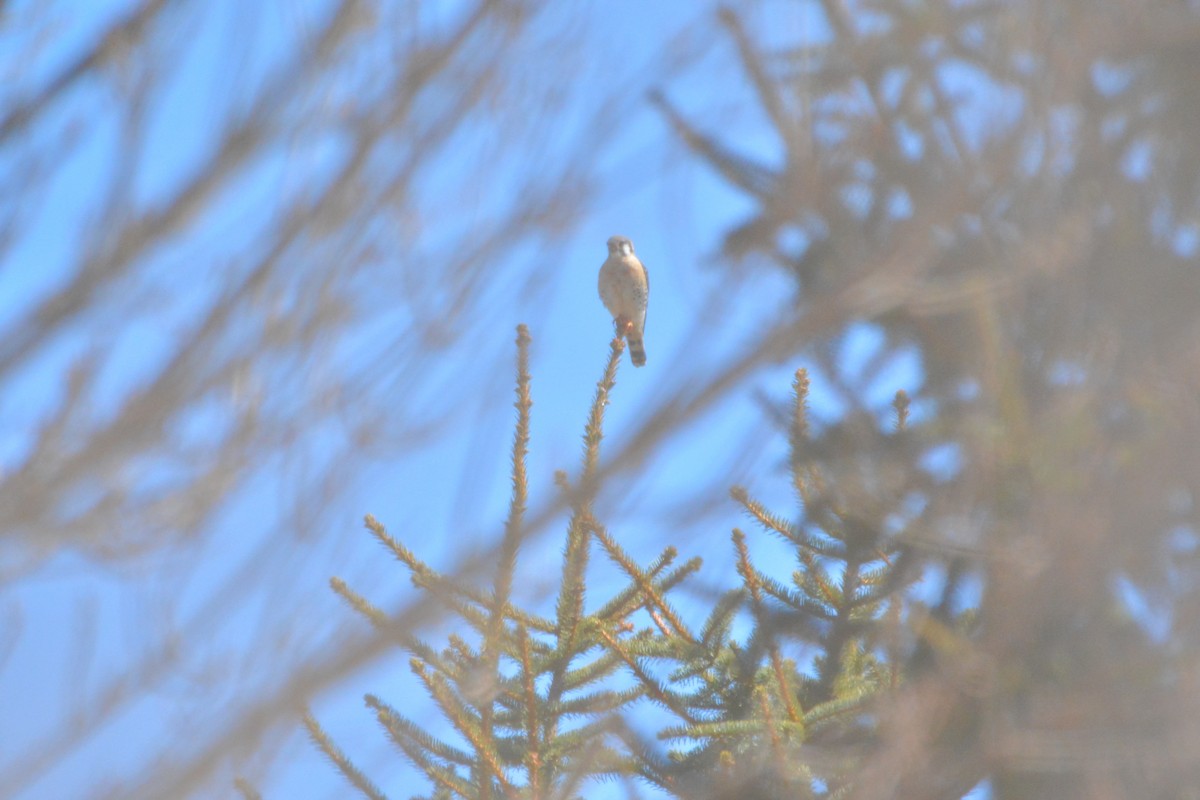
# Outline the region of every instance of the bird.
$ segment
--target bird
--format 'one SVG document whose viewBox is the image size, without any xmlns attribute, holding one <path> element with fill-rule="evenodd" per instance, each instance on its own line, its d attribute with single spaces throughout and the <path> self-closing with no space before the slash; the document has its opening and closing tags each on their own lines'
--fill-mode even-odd
<svg viewBox="0 0 1200 800">
<path fill-rule="evenodd" d="M 646 356 L 643 341 L 646 319 L 649 291 L 649 281 L 648 270 L 635 254 L 632 240 L 623 236 L 612 236 L 607 241 L 608 256 L 600 268 L 598 287 L 601 299 L 613 318 L 617 336 L 626 338 L 632 364 L 636 367 L 645 366 Z"/>
</svg>

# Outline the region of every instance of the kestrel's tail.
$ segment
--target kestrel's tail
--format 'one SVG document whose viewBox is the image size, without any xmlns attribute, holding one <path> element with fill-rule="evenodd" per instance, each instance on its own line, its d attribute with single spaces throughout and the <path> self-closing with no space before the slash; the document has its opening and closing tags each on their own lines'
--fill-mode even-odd
<svg viewBox="0 0 1200 800">
<path fill-rule="evenodd" d="M 636 367 L 644 366 L 646 362 L 646 355 L 642 335 L 631 328 L 627 334 L 627 341 L 632 364 Z"/>
</svg>

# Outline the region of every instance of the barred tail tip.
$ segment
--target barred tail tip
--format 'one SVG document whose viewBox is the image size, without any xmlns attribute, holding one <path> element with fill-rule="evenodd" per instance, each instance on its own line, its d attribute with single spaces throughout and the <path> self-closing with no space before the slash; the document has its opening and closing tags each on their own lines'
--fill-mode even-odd
<svg viewBox="0 0 1200 800">
<path fill-rule="evenodd" d="M 646 355 L 642 339 L 630 337 L 627 340 L 632 364 L 636 367 L 644 366 L 646 362 Z"/>
</svg>

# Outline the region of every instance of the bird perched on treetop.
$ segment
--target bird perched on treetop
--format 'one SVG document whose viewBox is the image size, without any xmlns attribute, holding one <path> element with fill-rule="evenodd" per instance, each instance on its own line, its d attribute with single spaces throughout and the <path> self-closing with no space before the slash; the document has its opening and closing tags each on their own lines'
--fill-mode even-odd
<svg viewBox="0 0 1200 800">
<path fill-rule="evenodd" d="M 648 271 L 636 255 L 631 240 L 623 236 L 612 236 L 607 241 L 608 257 L 600 269 L 598 286 L 601 299 L 613 317 L 617 336 L 627 339 L 632 364 L 636 367 L 644 366 L 646 359 L 643 340 L 645 326 L 649 289 Z"/>
</svg>

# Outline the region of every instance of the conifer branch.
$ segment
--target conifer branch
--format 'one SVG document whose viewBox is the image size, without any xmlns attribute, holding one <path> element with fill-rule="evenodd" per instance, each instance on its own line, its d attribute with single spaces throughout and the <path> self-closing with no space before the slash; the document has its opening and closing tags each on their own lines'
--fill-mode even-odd
<svg viewBox="0 0 1200 800">
<path fill-rule="evenodd" d="M 880 580 L 879 582 L 868 584 L 861 582 L 854 592 L 850 599 L 850 605 L 856 611 L 861 608 L 870 608 L 877 605 L 891 596 L 894 592 L 891 581 Z"/>
<path fill-rule="evenodd" d="M 883 618 L 883 632 L 884 646 L 887 652 L 886 665 L 889 681 L 889 688 L 894 689 L 900 685 L 902 657 L 901 649 L 902 643 L 902 631 L 903 627 L 900 603 L 892 601 L 885 612 Z"/>
<path fill-rule="evenodd" d="M 645 604 L 648 610 L 657 609 L 670 625 L 670 630 L 662 629 L 665 636 L 677 635 L 694 644 L 696 640 L 677 613 L 669 604 L 655 586 L 650 576 L 642 571 L 623 549 L 614 540 L 603 525 L 592 518 L 590 525 L 592 532 L 605 548 L 612 560 L 619 565 L 633 581 L 645 599 Z M 668 548 L 664 552 L 662 560 L 674 555 L 674 548 Z"/>
<path fill-rule="evenodd" d="M 802 502 L 806 502 L 809 488 L 805 481 L 805 468 L 803 459 L 804 445 L 808 441 L 809 427 L 807 412 L 807 402 L 809 390 L 809 380 L 806 368 L 798 368 L 795 373 L 793 383 L 793 411 L 789 427 L 789 465 L 795 491 Z"/>
<path fill-rule="evenodd" d="M 598 382 L 596 391 L 585 429 L 585 456 L 580 488 L 586 500 L 585 507 L 594 496 L 596 488 L 594 484 L 598 471 L 600 446 L 603 436 L 603 422 L 611 391 L 615 384 L 620 358 L 625 348 L 624 340 L 618 337 L 611 340 L 609 358 L 602 379 Z"/>
<path fill-rule="evenodd" d="M 604 738 L 620 724 L 618 718 L 606 717 L 562 735 L 555 742 L 555 760 L 562 763 L 562 782 L 555 793 L 559 797 L 567 798 L 576 797 L 577 788 L 585 778 L 612 775 L 614 770 L 627 763 L 627 759 L 604 743 Z"/>
<path fill-rule="evenodd" d="M 536 690 L 534 683 L 535 674 L 530 649 L 530 637 L 527 629 L 521 626 L 519 632 L 522 686 L 524 693 L 525 711 L 524 716 L 526 740 L 525 762 L 530 800 L 542 800 L 541 775 L 542 768 L 539 732 L 540 724 Z"/>
<path fill-rule="evenodd" d="M 801 717 L 796 707 L 792 691 L 786 678 L 776 637 L 770 633 L 766 610 L 757 571 L 752 568 L 744 534 L 735 528 L 733 532 L 733 539 L 738 557 L 738 571 L 742 576 L 751 600 L 751 610 L 756 622 L 756 632 L 767 635 L 767 647 L 780 698 L 784 702 L 788 717 L 793 722 L 799 722 Z"/>
<path fill-rule="evenodd" d="M 334 592 L 343 598 L 352 608 L 365 616 L 377 629 L 384 630 L 389 627 L 389 620 L 385 612 L 379 609 L 364 598 L 349 588 L 343 580 L 335 576 L 330 578 L 330 585 Z"/>
<path fill-rule="evenodd" d="M 625 589 L 598 610 L 594 616 L 602 620 L 623 620 L 645 604 L 638 586 L 635 584 Z M 656 590 L 660 595 L 665 593 L 699 570 L 702 565 L 702 559 L 694 557 L 659 579 L 653 566 L 645 573 L 655 579 Z M 663 566 L 669 566 L 668 562 Z"/>
<path fill-rule="evenodd" d="M 583 468 L 578 488 L 572 493 L 567 486 L 573 512 L 569 525 L 562 586 L 558 603 L 558 632 L 561 647 L 571 645 L 575 629 L 581 619 L 584 596 L 583 575 L 588 559 L 586 521 L 591 515 L 591 504 L 597 489 L 595 483 L 598 470 L 600 444 L 603 437 L 603 422 L 609 395 L 614 384 L 620 357 L 624 349 L 624 341 L 615 337 L 611 343 L 609 357 L 602 377 L 598 383 L 585 427 Z M 559 482 L 566 487 L 565 478 Z"/>
<path fill-rule="evenodd" d="M 430 567 L 405 546 L 389 534 L 385 527 L 369 513 L 364 519 L 365 525 L 381 544 L 385 546 L 395 557 L 409 568 L 415 584 L 429 589 L 434 595 L 457 611 L 473 618 L 482 624 L 484 619 L 473 609 L 469 609 L 460 602 L 458 598 L 464 598 L 483 608 L 489 607 L 489 598 L 482 592 L 472 589 L 443 575 Z"/>
<path fill-rule="evenodd" d="M 563 694 L 592 683 L 613 673 L 619 669 L 621 661 L 618 655 L 606 651 L 603 655 L 578 668 L 567 670 L 564 674 L 562 685 Z"/>
<path fill-rule="evenodd" d="M 778 600 L 789 608 L 799 611 L 823 621 L 832 621 L 837 613 L 834 608 L 818 597 L 820 591 L 812 590 L 806 584 L 806 574 L 798 571 L 793 573 L 793 581 L 799 591 L 793 591 L 772 578 L 756 571 L 756 578 L 762 591 Z"/>
<path fill-rule="evenodd" d="M 596 611 L 594 615 L 597 619 L 606 620 L 619 620 L 624 619 L 644 605 L 638 586 L 634 584 L 625 587 Z M 672 547 L 667 547 L 645 572 L 654 580 L 659 580 L 659 574 L 665 569 L 672 564 L 677 555 L 677 551 Z"/>
<path fill-rule="evenodd" d="M 439 654 L 433 649 L 411 634 L 407 629 L 399 627 L 382 611 L 351 589 L 337 576 L 330 578 L 330 587 L 353 608 L 366 616 L 377 629 L 395 635 L 402 646 L 428 663 L 445 667 Z"/>
<path fill-rule="evenodd" d="M 398 745 L 402 739 L 410 746 L 450 764 L 469 767 L 474 761 L 472 754 L 443 742 L 429 734 L 425 730 L 374 695 L 368 693 L 364 698 L 365 704 L 376 713 L 377 718 Z"/>
<path fill-rule="evenodd" d="M 745 601 L 744 590 L 735 590 L 726 593 L 720 598 L 702 627 L 700 631 L 700 643 L 707 650 L 714 650 L 718 644 L 725 639 L 734 617 Z"/>
<path fill-rule="evenodd" d="M 508 516 L 505 526 L 505 536 L 501 551 L 503 568 L 500 574 L 504 581 L 498 581 L 497 595 L 501 600 L 499 607 L 503 607 L 506 602 L 514 570 L 517 551 L 523 538 L 522 522 L 527 503 L 528 494 L 526 461 L 530 436 L 529 428 L 532 403 L 530 388 L 531 378 L 529 370 L 529 347 L 531 340 L 527 327 L 523 324 L 518 326 L 517 344 L 518 350 L 516 398 L 514 405 L 517 410 L 517 422 L 512 451 L 512 481 L 513 489 Z"/>
<path fill-rule="evenodd" d="M 654 659 L 669 658 L 679 658 L 680 654 L 694 652 L 695 648 L 683 642 L 680 638 L 675 636 L 658 634 L 648 629 L 643 629 L 632 637 L 622 640 L 622 644 L 627 652 L 637 657 Z"/>
<path fill-rule="evenodd" d="M 801 588 L 809 594 L 816 601 L 823 604 L 836 614 L 842 603 L 842 596 L 841 592 L 830 579 L 824 569 L 816 566 L 802 573 L 801 577 L 802 581 Z"/>
<path fill-rule="evenodd" d="M 596 491 L 596 477 L 598 469 L 600 444 L 603 437 L 603 421 L 609 395 L 614 385 L 620 357 L 624 349 L 624 341 L 618 337 L 612 340 L 608 360 L 602 377 L 598 382 L 585 427 L 583 468 L 579 488 L 572 494 L 564 474 L 557 475 L 556 480 L 571 496 L 572 513 L 568 526 L 560 591 L 556 606 L 556 659 L 548 699 L 553 704 L 558 703 L 565 689 L 564 679 L 575 650 L 578 627 L 583 616 L 584 594 L 584 575 L 588 560 L 588 536 L 586 521 L 591 515 L 591 503 Z M 556 723 L 548 719 L 547 740 L 556 733 Z"/>
<path fill-rule="evenodd" d="M 695 722 L 692 716 L 676 694 L 665 688 L 646 671 L 620 642 L 607 631 L 600 630 L 599 635 L 613 651 L 617 653 L 638 679 L 645 686 L 647 695 L 689 723 Z"/>
<path fill-rule="evenodd" d="M 432 569 L 407 548 L 391 536 L 383 525 L 371 515 L 366 515 L 365 524 L 371 532 L 393 555 L 410 569 L 415 584 L 428 589 L 441 601 L 481 633 L 486 632 L 489 617 L 485 610 L 492 607 L 492 596 L 463 582 L 454 580 Z M 505 604 L 505 615 L 523 623 L 532 629 L 550 633 L 555 630 L 555 625 L 549 621 L 521 611 L 510 604 Z"/>
<path fill-rule="evenodd" d="M 532 405 L 530 390 L 529 355 L 530 336 L 527 327 L 522 324 L 517 327 L 517 379 L 516 396 L 517 422 L 512 451 L 512 493 L 492 599 L 491 612 L 481 649 L 484 670 L 491 676 L 497 676 L 499 657 L 504 645 L 500 640 L 505 613 L 508 607 L 517 555 L 523 536 L 522 522 L 528 495 L 526 464 L 529 439 L 530 410 Z M 481 709 L 483 724 L 483 736 L 489 740 L 492 736 L 492 716 L 491 703 Z"/>
<path fill-rule="evenodd" d="M 825 656 L 818 672 L 816 696 L 819 700 L 832 699 L 838 696 L 836 691 L 839 680 L 843 676 L 846 665 L 843 660 L 845 649 L 851 646 L 854 637 L 861 629 L 860 624 L 863 620 L 855 618 L 852 596 L 857 586 L 857 564 L 852 562 L 845 565 L 841 589 L 836 589 L 822 581 L 821 585 L 838 594 L 838 601 L 832 604 L 836 611 L 836 616 L 828 634 L 824 638 L 823 644 Z"/>
<path fill-rule="evenodd" d="M 798 368 L 795 373 L 793 383 L 793 412 L 789 427 L 789 466 L 794 490 L 798 500 L 805 509 L 813 506 L 814 492 L 818 482 L 813 469 L 807 467 L 804 455 L 805 446 L 809 439 L 809 425 L 807 411 L 807 403 L 810 383 L 806 368 Z"/>
<path fill-rule="evenodd" d="M 645 694 L 644 687 L 637 686 L 621 691 L 603 689 L 562 701 L 552 710 L 555 714 L 562 717 L 605 714 L 621 709 Z"/>
<path fill-rule="evenodd" d="M 646 606 L 648 614 L 655 625 L 664 638 L 668 638 L 672 636 L 672 632 L 666 623 L 654 607 L 653 603 L 648 603 Z"/>
<path fill-rule="evenodd" d="M 818 730 L 828 723 L 834 723 L 844 719 L 852 712 L 857 712 L 863 709 L 866 703 L 871 697 L 867 694 L 857 694 L 850 696 L 834 699 L 814 705 L 805 712 L 803 724 L 810 731 Z"/>
<path fill-rule="evenodd" d="M 658 738 L 665 740 L 693 740 L 702 741 L 750 739 L 763 733 L 767 726 L 764 718 L 758 717 L 752 719 L 748 719 L 698 723 L 694 725 L 684 726 L 674 726 L 663 728 L 658 734 Z M 781 731 L 791 734 L 803 734 L 805 729 L 802 725 L 785 722 L 775 721 L 774 725 Z M 757 689 L 754 693 L 756 700 L 762 695 Z"/>
<path fill-rule="evenodd" d="M 846 550 L 843 543 L 831 537 L 819 538 L 808 533 L 802 529 L 767 510 L 762 504 L 750 497 L 745 487 L 735 486 L 730 491 L 731 497 L 745 508 L 747 512 L 767 530 L 776 534 L 801 548 L 800 558 L 809 558 L 813 554 L 829 558 L 844 558 Z"/>
<path fill-rule="evenodd" d="M 410 664 L 411 668 L 457 730 L 474 748 L 476 756 L 471 766 L 481 765 L 487 768 L 480 782 L 481 787 L 488 785 L 493 778 L 498 782 L 507 797 L 516 797 L 515 789 L 506 776 L 497 756 L 494 743 L 483 736 L 482 723 L 456 696 L 454 691 L 442 675 L 428 672 L 420 661 L 414 659 Z"/>
<path fill-rule="evenodd" d="M 455 793 L 461 797 L 468 797 L 472 795 L 470 783 L 462 779 L 453 768 L 435 762 L 416 744 L 419 740 L 415 734 L 424 734 L 418 728 L 388 707 L 371 703 L 375 699 L 368 694 L 367 701 L 375 710 L 377 717 L 395 744 L 402 750 L 412 763 L 426 775 L 442 792 Z M 471 763 L 469 755 L 463 754 L 467 765 Z"/>
<path fill-rule="evenodd" d="M 451 652 L 452 660 L 459 664 L 464 666 L 473 664 L 478 661 L 479 655 L 461 636 L 452 632 L 448 634 L 448 648 Z"/>
<path fill-rule="evenodd" d="M 788 775 L 787 762 L 782 743 L 770 705 L 768 694 L 762 687 L 758 687 L 755 692 L 763 718 L 764 725 L 771 743 L 771 751 L 774 762 L 775 774 L 781 777 Z"/>
<path fill-rule="evenodd" d="M 574 649 L 579 626 L 583 618 L 583 609 L 585 594 L 584 575 L 589 558 L 588 539 L 582 526 L 573 520 L 568 531 L 568 539 L 564 552 L 564 564 L 559 599 L 556 607 L 557 627 L 557 649 L 561 658 L 558 669 L 559 673 L 566 669 L 570 654 Z"/>
<path fill-rule="evenodd" d="M 373 800 L 386 800 L 386 796 L 346 757 L 344 753 L 332 740 L 309 711 L 306 710 L 302 718 L 304 724 L 312 740 L 321 751 L 333 762 L 335 766 L 347 780 L 367 797 Z"/>
</svg>

